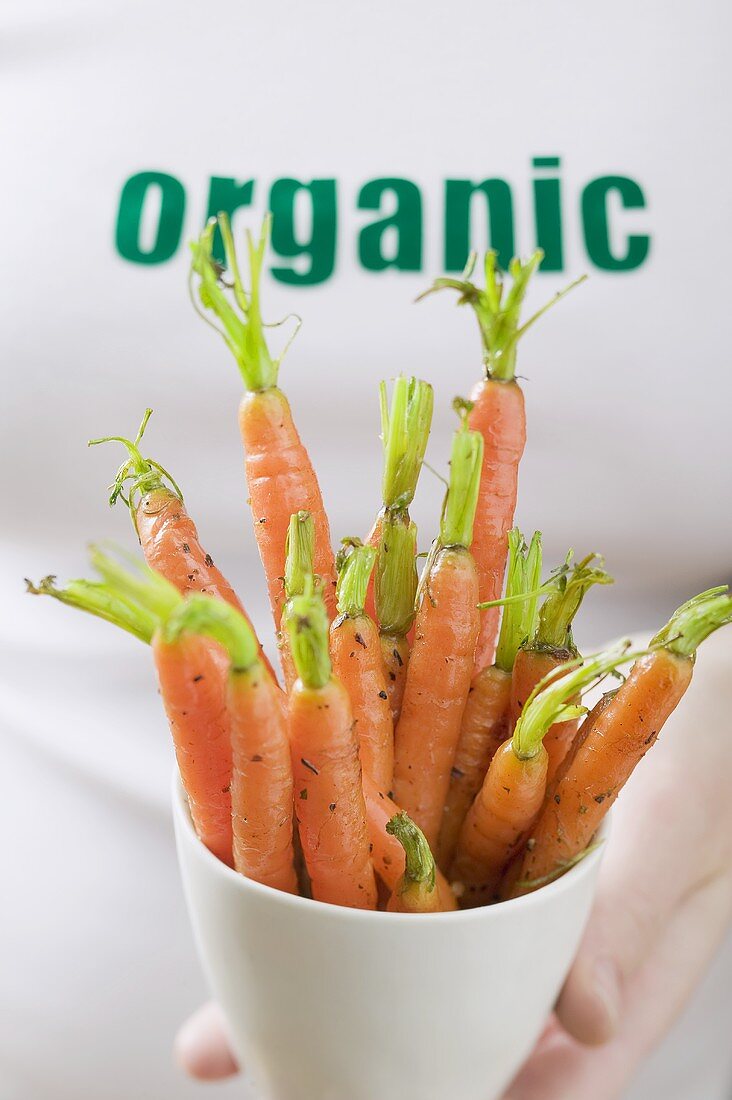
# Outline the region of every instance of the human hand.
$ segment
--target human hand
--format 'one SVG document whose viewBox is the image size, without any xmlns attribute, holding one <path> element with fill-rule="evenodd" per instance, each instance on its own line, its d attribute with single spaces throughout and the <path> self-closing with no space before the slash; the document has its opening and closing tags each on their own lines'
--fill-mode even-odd
<svg viewBox="0 0 732 1100">
<path fill-rule="evenodd" d="M 732 722 L 731 641 L 725 632 L 710 639 L 701 650 L 692 686 L 647 761 L 641 764 L 618 802 L 594 908 L 578 955 L 558 1001 L 555 1017 L 525 1066 L 503 1100 L 582 1100 L 591 1093 L 593 1100 L 616 1100 L 650 1050 L 663 1038 L 699 981 L 732 918 L 732 800 L 727 796 L 732 782 Z M 222 1015 L 215 1005 L 206 1005 L 182 1027 L 176 1043 L 177 1059 L 190 1075 L 207 1080 L 221 1079 L 238 1071 L 227 1041 Z"/>
</svg>

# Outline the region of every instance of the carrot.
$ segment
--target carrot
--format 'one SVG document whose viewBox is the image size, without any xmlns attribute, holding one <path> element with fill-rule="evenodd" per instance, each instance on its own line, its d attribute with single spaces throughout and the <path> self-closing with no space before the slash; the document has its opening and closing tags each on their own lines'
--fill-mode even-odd
<svg viewBox="0 0 732 1100">
<path fill-rule="evenodd" d="M 471 906 L 487 903 L 494 899 L 503 872 L 526 838 L 544 802 L 548 756 L 542 740 L 554 722 L 576 717 L 585 710 L 571 701 L 581 691 L 629 659 L 625 643 L 579 665 L 579 657 L 565 664 L 558 679 L 552 671 L 550 682 L 542 681 L 528 701 L 511 738 L 504 743 L 493 757 L 482 787 L 469 811 L 461 830 L 455 859 L 450 872 L 450 880 L 461 885 L 463 904 Z"/>
<path fill-rule="evenodd" d="M 430 845 L 436 845 L 470 683 L 479 624 L 477 605 L 478 582 L 475 565 L 469 549 L 478 494 L 483 443 L 480 434 L 468 430 L 464 421 L 453 440 L 450 481 L 440 526 L 440 535 L 430 552 L 419 594 L 414 645 L 409 663 L 401 715 L 395 735 L 394 797 L 425 834 Z"/>
<path fill-rule="evenodd" d="M 387 832 L 386 826 L 392 818 L 402 812 L 395 802 L 384 792 L 380 790 L 368 776 L 363 776 L 363 790 L 366 804 L 367 824 L 374 868 L 381 880 L 391 892 L 396 890 L 405 870 L 405 855 L 404 850 L 395 836 Z M 437 867 L 436 872 L 436 884 L 441 896 L 441 905 L 444 910 L 454 910 L 457 906 L 456 899 L 447 880 Z"/>
<path fill-rule="evenodd" d="M 394 734 L 377 628 L 364 611 L 366 590 L 377 553 L 371 546 L 352 546 L 341 563 L 337 589 L 337 616 L 330 628 L 330 650 L 334 673 L 349 693 L 352 706 L 362 771 L 382 789 L 390 791 L 393 777 Z"/>
<path fill-rule="evenodd" d="M 381 652 L 393 724 L 396 728 L 402 709 L 410 655 L 409 634 L 415 619 L 415 605 L 418 583 L 416 566 L 417 532 L 415 524 L 404 514 L 391 514 L 382 516 L 375 579 L 375 596 Z"/>
<path fill-rule="evenodd" d="M 162 697 L 168 719 L 182 781 L 187 794 L 193 823 L 199 838 L 223 862 L 232 865 L 232 834 L 230 785 L 232 766 L 229 717 L 226 706 L 225 683 L 217 653 L 205 638 L 186 637 L 173 642 L 166 639 L 160 627 L 181 604 L 182 596 L 164 577 L 132 559 L 135 568 L 127 568 L 93 546 L 90 555 L 93 566 L 102 578 L 102 582 L 72 582 L 67 592 L 38 587 L 37 591 L 46 592 L 67 603 L 112 621 L 151 643 Z M 123 614 L 117 615 L 119 608 L 125 609 Z"/>
<path fill-rule="evenodd" d="M 462 824 L 482 784 L 493 756 L 509 732 L 508 717 L 512 670 L 518 646 L 534 631 L 538 596 L 535 592 L 541 572 L 542 557 L 540 532 L 535 533 L 528 548 L 518 528 L 513 528 L 508 535 L 509 547 L 505 607 L 494 664 L 483 669 L 473 678 L 463 716 L 439 838 L 438 855 L 440 866 L 449 868 L 453 860 Z"/>
<path fill-rule="evenodd" d="M 515 894 L 526 892 L 564 868 L 588 846 L 604 818 L 633 771 L 653 743 L 690 684 L 697 647 L 709 634 L 732 620 L 732 599 L 726 593 L 726 586 L 702 593 L 679 608 L 651 643 L 651 650 L 637 661 L 627 679 L 585 732 L 581 726 L 577 745 L 556 784 L 553 798 L 546 804 L 526 846 Z"/>
<path fill-rule="evenodd" d="M 315 527 L 315 571 L 323 580 L 323 595 L 331 619 L 335 610 L 335 570 L 328 523 L 317 478 L 307 452 L 298 435 L 287 398 L 276 384 L 281 357 L 273 360 L 267 345 L 260 308 L 260 283 L 271 218 L 267 216 L 258 243 L 246 234 L 250 269 L 250 292 L 245 291 L 241 278 L 228 216 L 223 213 L 209 222 L 197 243 L 192 244 L 192 273 L 200 278 L 198 294 L 203 311 L 212 311 L 221 324 L 220 332 L 237 362 L 246 390 L 239 408 L 239 426 L 246 455 L 245 467 L 256 539 L 265 572 L 275 625 L 278 631 L 286 595 L 283 586 L 286 535 L 291 514 L 306 510 L 312 515 Z M 217 223 L 221 231 L 232 287 L 224 282 L 221 268 L 213 257 L 213 238 Z"/>
<path fill-rule="evenodd" d="M 333 675 L 328 650 L 328 618 L 320 593 L 311 594 L 307 592 L 293 599 L 287 617 L 292 652 L 298 676 L 290 694 L 289 707 L 290 745 L 293 765 L 296 812 L 303 851 L 312 886 L 313 897 L 319 900 L 361 909 L 375 909 L 377 899 L 376 885 L 371 861 L 357 744 L 350 701 L 345 688 Z"/>
<path fill-rule="evenodd" d="M 253 880 L 285 892 L 298 893 L 293 851 L 293 779 L 286 717 L 279 692 L 260 659 L 256 639 L 242 615 L 229 605 L 206 595 L 191 595 L 163 624 L 162 635 L 166 645 L 176 644 L 187 638 L 211 637 L 225 649 L 230 661 L 227 698 L 231 727 L 232 762 L 231 783 L 231 806 L 233 837 L 233 861 L 235 869 Z"/>
<path fill-rule="evenodd" d="M 504 281 L 497 271 L 496 252 L 488 251 L 485 258 L 485 289 L 480 289 L 470 281 L 476 258 L 473 253 L 461 279 L 440 278 L 421 297 L 442 289 L 453 289 L 459 293 L 458 305 L 468 304 L 476 311 L 483 348 L 484 377 L 471 392 L 472 409 L 468 420 L 470 428 L 481 433 L 484 440 L 483 466 L 472 550 L 478 571 L 480 602 L 495 601 L 500 596 L 506 564 L 508 532 L 512 525 L 516 503 L 519 465 L 525 445 L 526 430 L 523 392 L 515 379 L 517 342 L 545 311 L 585 278 L 576 280 L 519 327 L 520 312 L 530 279 L 544 256 L 539 249 L 524 264 L 518 257 L 512 260 L 508 269 L 514 283 L 504 296 Z M 475 673 L 492 663 L 500 613 L 492 608 L 482 619 L 475 660 Z"/>
<path fill-rule="evenodd" d="M 283 617 L 277 635 L 277 643 L 286 691 L 288 695 L 297 676 L 291 651 L 289 637 L 285 622 L 290 604 L 293 598 L 303 593 L 307 578 L 312 576 L 314 557 L 315 531 L 312 516 L 307 512 L 302 511 L 292 515 L 289 522 L 285 546 L 285 568 L 283 581 L 286 600 L 283 610 Z"/>
<path fill-rule="evenodd" d="M 444 911 L 440 892 L 436 887 L 436 865 L 429 846 L 423 833 L 403 811 L 391 818 L 386 826 L 386 831 L 397 838 L 405 853 L 405 870 L 391 895 L 387 908 L 392 912 L 421 914 Z M 457 904 L 453 897 L 453 908 L 457 908 Z"/>
<path fill-rule="evenodd" d="M 135 440 L 119 436 L 111 436 L 89 441 L 89 447 L 108 442 L 119 442 L 127 449 L 128 457 L 120 467 L 111 488 L 109 502 L 112 506 L 120 499 L 128 506 L 147 564 L 163 576 L 184 595 L 193 592 L 206 593 L 225 601 L 239 611 L 253 627 L 234 589 L 215 564 L 212 557 L 201 545 L 196 526 L 187 512 L 180 488 L 168 471 L 153 459 L 142 455 L 140 444 L 153 409 L 147 408 Z M 274 672 L 260 644 L 260 658 L 274 679 Z"/>
<path fill-rule="evenodd" d="M 572 623 L 587 592 L 595 584 L 607 585 L 613 583 L 613 578 L 600 566 L 592 565 L 598 555 L 592 553 L 569 569 L 570 553 L 566 562 L 567 569 L 557 571 L 551 590 L 539 611 L 535 630 L 518 650 L 514 664 L 511 688 L 510 719 L 512 726 L 517 722 L 525 700 L 531 695 L 537 683 L 569 659 L 579 655 L 573 640 Z M 557 724 L 549 730 L 544 740 L 549 759 L 547 781 L 550 786 L 577 732 L 577 720 Z"/>
</svg>

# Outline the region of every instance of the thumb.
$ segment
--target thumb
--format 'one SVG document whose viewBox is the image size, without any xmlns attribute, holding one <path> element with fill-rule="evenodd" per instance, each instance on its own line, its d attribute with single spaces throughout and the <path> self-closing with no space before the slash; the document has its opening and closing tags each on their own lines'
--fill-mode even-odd
<svg viewBox="0 0 732 1100">
<path fill-rule="evenodd" d="M 181 1027 L 176 1038 L 174 1049 L 176 1060 L 188 1075 L 200 1080 L 213 1081 L 232 1076 L 239 1070 L 229 1045 L 224 1017 L 219 1007 L 214 1002 L 209 1002 L 197 1010 Z"/>
<path fill-rule="evenodd" d="M 616 1032 L 620 1021 L 626 985 L 652 951 L 681 900 L 698 885 L 706 871 L 699 858 L 703 836 L 703 822 L 698 821 L 698 807 L 684 797 L 685 780 L 657 759 L 653 773 L 639 773 L 627 788 L 621 806 L 617 808 L 596 900 L 585 935 L 556 1007 L 557 1015 L 564 1028 L 579 1041 L 588 1044 L 606 1043 Z"/>
</svg>

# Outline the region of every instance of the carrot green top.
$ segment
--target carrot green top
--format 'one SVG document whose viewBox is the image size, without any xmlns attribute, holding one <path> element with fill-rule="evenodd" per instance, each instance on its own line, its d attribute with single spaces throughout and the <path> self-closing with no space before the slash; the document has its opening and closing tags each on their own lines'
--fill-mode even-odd
<svg viewBox="0 0 732 1100">
<path fill-rule="evenodd" d="M 663 646 L 679 656 L 693 658 L 697 647 L 712 633 L 722 626 L 732 622 L 732 598 L 728 594 L 728 585 L 710 589 L 692 598 L 675 611 L 670 620 L 652 640 L 651 646 Z"/>
<path fill-rule="evenodd" d="M 401 883 L 401 891 L 413 884 L 424 885 L 428 891 L 434 890 L 436 879 L 435 861 L 428 842 L 423 833 L 404 811 L 394 815 L 385 826 L 387 833 L 397 838 L 405 851 L 405 870 Z"/>
<path fill-rule="evenodd" d="M 92 565 L 102 578 L 101 582 L 82 579 L 70 581 L 64 588 L 56 587 L 53 576 L 45 577 L 37 586 L 26 580 L 28 591 L 35 595 L 49 595 L 61 602 L 109 621 L 148 643 L 159 626 L 182 602 L 182 597 L 171 584 L 145 564 L 130 556 L 131 567 L 126 567 L 96 546 L 91 546 L 90 553 Z"/>
<path fill-rule="evenodd" d="M 163 639 L 168 643 L 175 643 L 182 637 L 188 635 L 204 636 L 214 639 L 226 650 L 230 658 L 232 675 L 246 672 L 258 664 L 260 660 L 258 643 L 251 628 L 240 612 L 230 605 L 210 595 L 196 593 L 188 596 L 166 620 L 162 628 Z"/>
<path fill-rule="evenodd" d="M 285 562 L 284 585 L 286 597 L 289 599 L 303 592 L 308 577 L 312 575 L 315 543 L 314 523 L 311 514 L 306 511 L 300 511 L 291 515 L 289 523 L 285 546 L 286 557 Z"/>
<path fill-rule="evenodd" d="M 529 639 L 529 645 L 538 648 L 563 649 L 576 654 L 572 634 L 572 623 L 587 591 L 595 584 L 613 584 L 613 578 L 599 565 L 592 565 L 594 561 L 603 562 L 599 555 L 592 553 L 570 568 L 571 550 L 564 567 L 554 573 L 554 581 L 549 593 L 540 610 L 535 632 Z"/>
<path fill-rule="evenodd" d="M 504 603 L 504 608 L 496 651 L 495 664 L 501 670 L 508 673 L 512 671 L 518 649 L 525 640 L 533 635 L 536 627 L 537 609 L 542 563 L 541 532 L 535 531 L 528 548 L 519 528 L 513 528 L 508 535 L 509 546 Z"/>
<path fill-rule="evenodd" d="M 398 376 L 394 382 L 390 407 L 387 400 L 387 389 L 385 381 L 380 383 L 380 400 L 384 462 L 382 490 L 384 506 L 388 509 L 406 509 L 413 500 L 429 436 L 433 410 L 433 390 L 431 385 L 414 377 Z"/>
<path fill-rule="evenodd" d="M 416 526 L 404 512 L 388 512 L 383 516 L 379 548 L 374 578 L 375 608 L 381 632 L 402 637 L 408 633 L 415 617 L 415 601 L 418 584 L 418 576 L 416 566 L 417 534 Z"/>
<path fill-rule="evenodd" d="M 219 213 L 218 217 L 210 220 L 197 241 L 191 243 L 192 259 L 191 274 L 199 277 L 198 294 L 201 310 L 194 299 L 194 304 L 201 314 L 221 335 L 235 357 L 247 389 L 253 392 L 276 387 L 279 364 L 284 353 L 278 358 L 272 358 L 266 341 L 260 303 L 260 286 L 264 257 L 270 233 L 271 214 L 265 218 L 259 238 L 256 242 L 248 230 L 246 236 L 250 281 L 249 292 L 243 286 L 229 218 L 226 213 Z M 222 237 L 230 283 L 224 280 L 225 270 L 213 256 L 214 234 L 218 224 Z M 219 321 L 219 325 L 213 323 L 203 311 L 210 311 Z"/>
<path fill-rule="evenodd" d="M 341 557 L 336 590 L 337 609 L 340 616 L 354 618 L 363 615 L 368 586 L 376 557 L 376 551 L 372 546 L 354 544 L 354 539 L 349 553 Z"/>
<path fill-rule="evenodd" d="M 527 261 L 521 261 L 517 256 L 510 261 L 508 273 L 513 283 L 506 292 L 504 277 L 498 268 L 496 251 L 489 251 L 484 255 L 485 287 L 480 289 L 470 279 L 476 264 L 477 254 L 472 252 L 461 278 L 457 279 L 448 277 L 439 278 L 418 300 L 438 290 L 453 289 L 459 293 L 458 305 L 468 304 L 472 307 L 478 320 L 483 348 L 486 377 L 498 381 L 509 382 L 515 378 L 517 344 L 526 331 L 552 306 L 587 277 L 583 276 L 558 293 L 526 322 L 520 326 L 520 313 L 530 280 L 543 258 L 543 251 L 537 250 Z"/>
<path fill-rule="evenodd" d="M 144 494 L 165 487 L 165 478 L 169 482 L 173 492 L 182 502 L 183 498 L 182 492 L 170 473 L 153 459 L 142 455 L 139 446 L 153 410 L 149 407 L 145 412 L 137 434 L 134 440 L 119 436 L 111 436 L 90 440 L 87 446 L 93 446 L 108 442 L 119 442 L 128 450 L 128 459 L 119 467 L 114 481 L 110 487 L 111 493 L 109 500 L 110 507 L 114 505 L 119 498 L 129 507 L 135 522 L 135 493 Z M 131 482 L 130 486 L 126 489 L 127 482 Z"/>
<path fill-rule="evenodd" d="M 294 597 L 289 603 L 286 615 L 286 626 L 289 633 L 291 651 L 299 678 L 308 689 L 317 690 L 322 688 L 329 682 L 332 672 L 328 643 L 329 635 L 329 624 L 327 612 L 321 594 L 314 591 L 313 579 L 309 578 L 303 594 Z"/>
<path fill-rule="evenodd" d="M 483 438 L 482 433 L 468 429 L 466 419 L 463 414 L 463 423 L 453 436 L 449 484 L 441 518 L 439 539 L 441 546 L 461 546 L 469 549 L 472 542 L 474 521 L 477 505 L 483 457 Z M 463 413 L 467 403 L 457 401 L 456 406 Z"/>
<path fill-rule="evenodd" d="M 519 759 L 530 759 L 540 751 L 544 736 L 554 723 L 570 720 L 586 713 L 586 708 L 570 703 L 572 698 L 621 665 L 643 655 L 648 651 L 628 652 L 629 642 L 620 643 L 606 651 L 584 661 L 580 658 L 575 658 L 558 667 L 567 671 L 556 680 L 557 669 L 553 670 L 539 682 L 527 700 L 515 727 L 512 740 L 513 751 Z"/>
</svg>

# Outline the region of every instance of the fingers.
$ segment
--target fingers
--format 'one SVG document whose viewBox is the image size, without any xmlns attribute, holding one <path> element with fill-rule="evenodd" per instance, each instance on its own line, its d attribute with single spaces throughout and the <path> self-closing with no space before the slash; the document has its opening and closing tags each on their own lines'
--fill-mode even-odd
<svg viewBox="0 0 732 1100">
<path fill-rule="evenodd" d="M 718 878 L 701 888 L 685 901 L 673 917 L 649 959 L 628 982 L 616 1038 L 601 1047 L 591 1048 L 576 1042 L 555 1024 L 545 1033 L 534 1054 L 507 1092 L 503 1100 L 585 1100 L 589 1095 L 595 1100 L 618 1100 L 644 1058 L 670 1028 L 703 974 L 732 917 L 732 874 Z"/>
<path fill-rule="evenodd" d="M 616 1033 L 620 1022 L 627 983 L 654 949 L 669 920 L 685 896 L 695 890 L 708 871 L 699 855 L 704 849 L 708 821 L 700 814 L 697 800 L 685 797 L 685 784 L 675 768 L 660 758 L 654 773 L 638 774 L 638 783 L 630 785 L 618 810 L 589 924 L 575 962 L 557 1004 L 557 1014 L 564 1028 L 579 1041 L 590 1044 L 605 1043 Z"/>
<path fill-rule="evenodd" d="M 210 1081 L 222 1079 L 236 1074 L 239 1069 L 229 1046 L 223 1014 L 216 1003 L 210 1002 L 204 1005 L 183 1024 L 179 1031 L 174 1044 L 175 1059 L 187 1074 L 197 1079 Z"/>
</svg>

